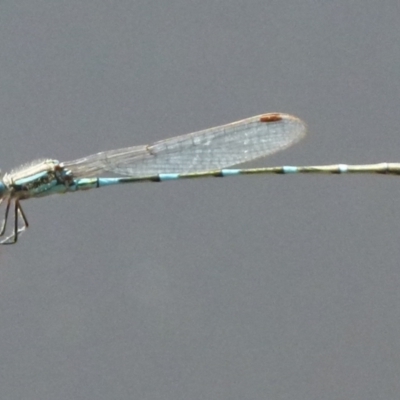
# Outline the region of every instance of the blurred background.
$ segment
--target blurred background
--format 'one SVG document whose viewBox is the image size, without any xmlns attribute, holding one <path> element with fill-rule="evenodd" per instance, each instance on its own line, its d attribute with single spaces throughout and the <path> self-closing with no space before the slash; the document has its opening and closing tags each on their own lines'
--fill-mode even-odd
<svg viewBox="0 0 400 400">
<path fill-rule="evenodd" d="M 271 399 L 391 399 L 398 398 L 400 366 L 400 238 L 399 179 L 385 176 L 291 176 L 244 177 L 131 185 L 27 201 L 23 205 L 31 226 L 15 246 L 0 247 L 0 388 L 4 399 Z M 40 157 L 70 160 L 103 150 L 142 144 L 230 122 L 265 112 L 288 112 L 307 121 L 309 133 L 298 145 L 252 165 L 399 162 L 400 10 L 399 1 L 267 1 L 231 0 L 77 1 L 16 0 L 0 2 L 0 163 L 3 172 Z"/>
</svg>

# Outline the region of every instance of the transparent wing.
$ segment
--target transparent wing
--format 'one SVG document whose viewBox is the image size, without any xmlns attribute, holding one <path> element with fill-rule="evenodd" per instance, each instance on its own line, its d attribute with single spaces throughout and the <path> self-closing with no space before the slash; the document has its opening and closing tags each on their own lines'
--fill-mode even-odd
<svg viewBox="0 0 400 400">
<path fill-rule="evenodd" d="M 287 114 L 271 113 L 256 116 L 239 121 L 193 133 L 162 140 L 149 145 L 137 146 L 102 152 L 76 160 L 62 163 L 66 168 L 70 169 L 75 177 L 92 177 L 107 172 L 135 177 L 151 176 L 163 173 L 179 173 L 200 172 L 224 168 L 256 159 L 284 149 L 301 139 L 305 135 L 306 129 L 305 123 L 296 117 Z"/>
</svg>

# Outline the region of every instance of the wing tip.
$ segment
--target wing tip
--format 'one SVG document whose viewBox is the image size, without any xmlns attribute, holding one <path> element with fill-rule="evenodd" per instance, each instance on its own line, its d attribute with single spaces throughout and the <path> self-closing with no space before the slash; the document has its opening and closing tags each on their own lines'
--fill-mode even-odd
<svg viewBox="0 0 400 400">
<path fill-rule="evenodd" d="M 260 123 L 274 123 L 278 122 L 283 121 L 287 123 L 291 123 L 296 124 L 300 127 L 301 127 L 299 137 L 303 137 L 306 133 L 307 129 L 307 125 L 304 121 L 297 117 L 289 114 L 281 113 L 277 112 L 273 112 L 271 113 L 266 113 L 258 116 L 258 119 Z"/>
</svg>

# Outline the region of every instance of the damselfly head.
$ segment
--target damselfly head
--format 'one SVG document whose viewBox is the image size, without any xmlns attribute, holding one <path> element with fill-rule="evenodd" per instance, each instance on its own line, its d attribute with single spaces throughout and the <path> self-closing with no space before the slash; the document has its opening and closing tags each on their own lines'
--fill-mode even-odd
<svg viewBox="0 0 400 400">
<path fill-rule="evenodd" d="M 8 190 L 6 185 L 4 184 L 3 180 L 0 180 L 0 200 L 4 198 Z"/>
</svg>

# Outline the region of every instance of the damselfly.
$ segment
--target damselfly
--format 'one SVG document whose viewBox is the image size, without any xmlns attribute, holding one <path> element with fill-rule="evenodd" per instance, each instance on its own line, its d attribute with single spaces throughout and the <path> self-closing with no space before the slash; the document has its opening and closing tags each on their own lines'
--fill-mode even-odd
<svg viewBox="0 0 400 400">
<path fill-rule="evenodd" d="M 300 140 L 306 133 L 305 123 L 294 116 L 278 113 L 269 113 L 197 132 L 162 140 L 149 145 L 137 146 L 102 152 L 72 161 L 62 162 L 52 159 L 38 160 L 5 174 L 0 181 L 0 203 L 6 201 L 5 213 L 0 231 L 0 237 L 5 235 L 10 208 L 13 202 L 14 227 L 11 234 L 1 241 L 0 244 L 12 244 L 17 242 L 19 234 L 28 227 L 28 222 L 21 205 L 21 200 L 37 197 L 42 197 L 57 193 L 65 193 L 125 183 L 148 182 L 160 182 L 170 180 L 209 177 L 223 177 L 248 174 L 327 173 L 369 173 L 400 174 L 400 164 L 387 163 L 364 165 L 346 165 L 342 164 L 321 166 L 285 166 L 244 169 L 224 169 L 229 167 L 263 157 L 284 149 Z M 119 177 L 98 177 L 106 173 L 123 175 Z"/>
</svg>

